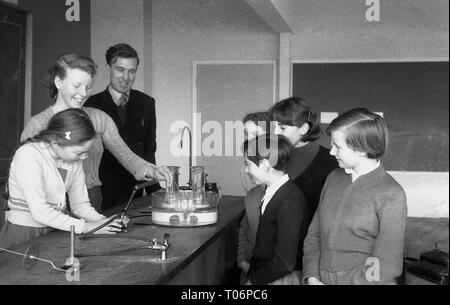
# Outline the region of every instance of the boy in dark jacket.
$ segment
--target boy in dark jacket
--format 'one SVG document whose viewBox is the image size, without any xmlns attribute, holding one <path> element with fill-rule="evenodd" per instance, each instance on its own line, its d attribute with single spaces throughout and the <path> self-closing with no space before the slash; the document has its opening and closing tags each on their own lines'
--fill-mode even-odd
<svg viewBox="0 0 450 305">
<path fill-rule="evenodd" d="M 279 136 L 262 135 L 244 143 L 244 152 L 247 172 L 252 176 L 257 184 L 267 186 L 261 205 L 260 221 L 257 232 L 255 246 L 251 260 L 247 284 L 292 284 L 300 282 L 294 270 L 301 270 L 301 266 L 296 266 L 300 260 L 297 255 L 302 256 L 302 251 L 296 251 L 303 248 L 303 240 L 306 235 L 309 216 L 303 193 L 289 178 L 286 172 L 286 165 L 289 159 L 291 145 L 285 137 Z"/>
</svg>

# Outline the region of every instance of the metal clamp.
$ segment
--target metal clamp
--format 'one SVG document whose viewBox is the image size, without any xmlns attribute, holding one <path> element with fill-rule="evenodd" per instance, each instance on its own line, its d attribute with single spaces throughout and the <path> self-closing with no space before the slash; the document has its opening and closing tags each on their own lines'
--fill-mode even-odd
<svg viewBox="0 0 450 305">
<path fill-rule="evenodd" d="M 161 261 L 163 261 L 167 260 L 167 251 L 170 246 L 168 239 L 171 236 L 167 233 L 165 233 L 164 236 L 164 240 L 163 242 L 159 242 L 156 238 L 149 242 L 148 248 L 153 250 L 157 250 L 161 251 Z"/>
</svg>

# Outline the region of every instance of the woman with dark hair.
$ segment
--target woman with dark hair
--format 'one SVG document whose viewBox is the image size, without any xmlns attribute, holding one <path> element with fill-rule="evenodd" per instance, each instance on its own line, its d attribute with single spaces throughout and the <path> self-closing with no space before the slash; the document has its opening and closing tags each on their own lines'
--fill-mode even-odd
<svg viewBox="0 0 450 305">
<path fill-rule="evenodd" d="M 290 178 L 304 193 L 310 214 L 311 221 L 319 202 L 320 195 L 322 188 L 329 173 L 333 170 L 338 167 L 336 160 L 329 154 L 330 150 L 316 143 L 321 135 L 321 131 L 319 117 L 309 104 L 299 97 L 292 97 L 281 101 L 274 105 L 270 110 L 270 116 L 275 125 L 275 134 L 279 134 L 287 137 L 293 146 L 290 159 L 287 166 L 287 171 Z"/>
<path fill-rule="evenodd" d="M 117 127 L 111 117 L 99 109 L 82 106 L 90 95 L 96 70 L 96 66 L 90 58 L 72 54 L 65 54 L 58 57 L 55 63 L 49 70 L 49 89 L 50 97 L 54 99 L 55 103 L 40 113 L 31 118 L 27 124 L 21 136 L 21 141 L 31 138 L 46 128 L 52 116 L 61 111 L 71 108 L 83 109 L 88 115 L 91 120 L 97 135 L 89 152 L 89 157 L 83 163 L 88 191 L 90 200 L 96 209 L 100 210 L 102 199 L 100 187 L 101 183 L 99 176 L 99 166 L 105 146 L 124 167 L 138 180 L 166 180 L 170 175 L 165 167 L 157 167 L 139 157 L 131 151 L 120 136 Z"/>
<path fill-rule="evenodd" d="M 12 161 L 10 171 L 8 183 L 9 187 L 8 212 L 7 219 L 0 234 L 0 248 L 10 248 L 46 233 L 53 228 L 70 232 L 71 225 L 75 227 L 75 233 L 81 233 L 86 232 L 104 223 L 108 219 L 96 211 L 90 204 L 86 187 L 84 172 L 82 166 L 82 160 L 86 159 L 96 136 L 95 130 L 87 114 L 79 109 L 70 109 L 56 113 L 51 119 L 47 128 L 34 137 L 27 140 L 16 152 Z M 113 234 L 121 230 L 121 225 L 117 220 L 96 233 Z M 66 193 L 68 194 L 72 213 L 78 218 L 72 217 L 63 213 L 66 209 Z"/>
</svg>

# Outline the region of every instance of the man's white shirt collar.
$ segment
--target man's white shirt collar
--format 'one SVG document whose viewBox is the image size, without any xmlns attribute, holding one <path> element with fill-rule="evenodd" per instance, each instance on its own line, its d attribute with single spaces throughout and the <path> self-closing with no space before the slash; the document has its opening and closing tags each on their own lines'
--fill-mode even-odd
<svg viewBox="0 0 450 305">
<path fill-rule="evenodd" d="M 110 86 L 108 86 L 108 90 L 111 95 L 114 102 L 118 107 L 120 104 L 120 99 L 122 95 L 122 93 L 118 92 L 115 90 Z M 129 97 L 130 93 L 131 92 L 124 93 Z"/>
<path fill-rule="evenodd" d="M 267 205 L 270 201 L 274 195 L 282 185 L 289 181 L 289 177 L 287 173 L 278 180 L 266 189 L 265 194 L 261 201 L 263 202 L 261 209 L 261 215 L 263 214 Z"/>
</svg>

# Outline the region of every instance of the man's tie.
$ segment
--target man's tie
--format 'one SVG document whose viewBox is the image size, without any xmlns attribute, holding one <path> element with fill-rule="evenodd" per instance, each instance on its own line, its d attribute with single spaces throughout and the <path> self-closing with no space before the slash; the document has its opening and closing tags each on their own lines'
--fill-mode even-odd
<svg viewBox="0 0 450 305">
<path fill-rule="evenodd" d="M 121 96 L 119 99 L 119 103 L 118 112 L 120 118 L 121 124 L 121 126 L 124 126 L 126 122 L 127 105 L 128 99 L 128 95 L 124 93 Z"/>
<path fill-rule="evenodd" d="M 123 93 L 119 99 L 119 104 L 121 107 L 125 107 L 128 101 L 128 95 L 124 93 L 124 95 Z"/>
</svg>

